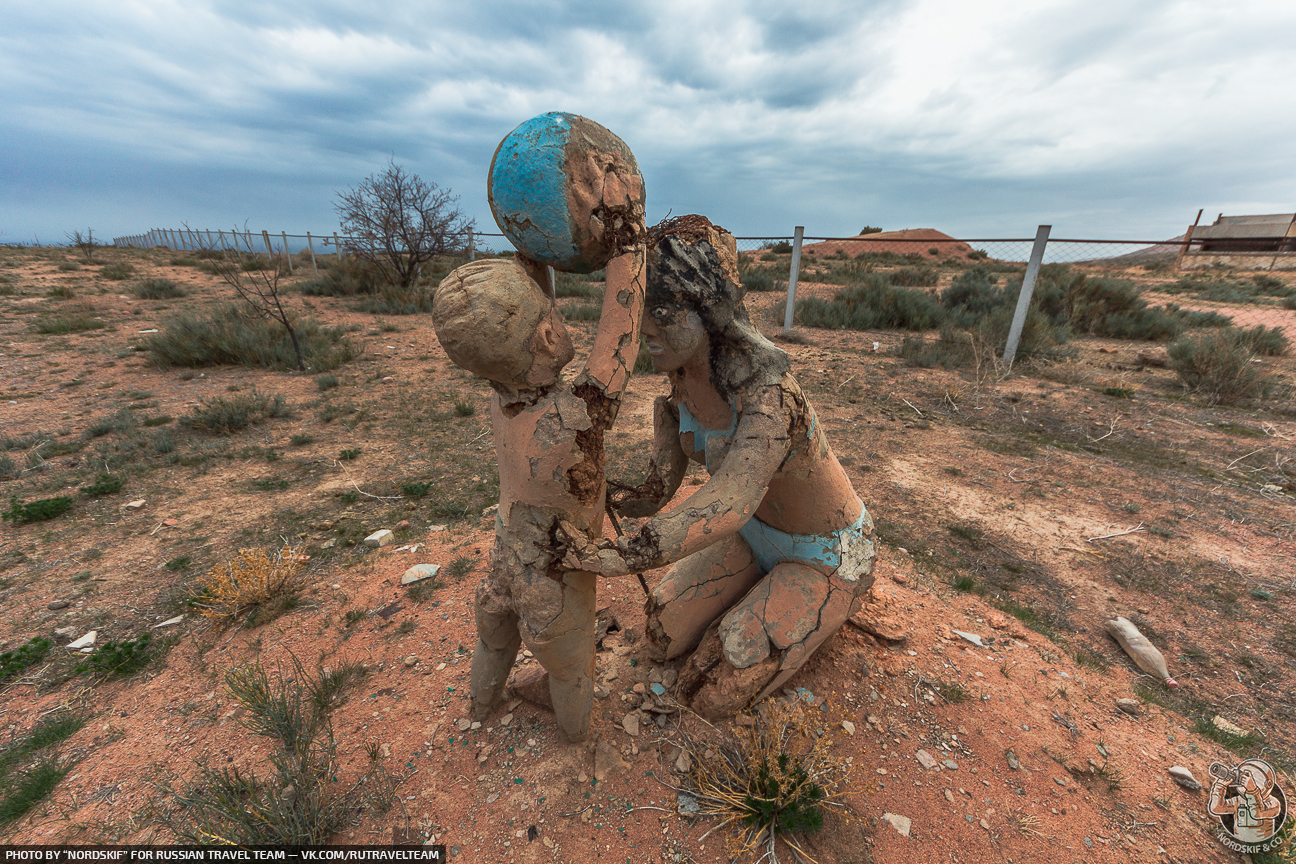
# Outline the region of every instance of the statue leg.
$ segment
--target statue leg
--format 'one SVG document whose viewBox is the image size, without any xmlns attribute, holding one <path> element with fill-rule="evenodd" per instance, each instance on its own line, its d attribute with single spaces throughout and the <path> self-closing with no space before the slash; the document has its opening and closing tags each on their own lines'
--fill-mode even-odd
<svg viewBox="0 0 1296 864">
<path fill-rule="evenodd" d="M 836 573 L 827 575 L 820 569 L 797 562 L 781 562 L 711 628 L 680 676 L 680 697 L 702 716 L 712 718 L 730 715 L 773 692 L 802 667 L 806 660 L 849 616 L 860 580 L 847 580 Z"/>
<path fill-rule="evenodd" d="M 521 640 L 518 624 L 519 620 L 508 595 L 495 586 L 492 572 L 479 583 L 475 597 L 475 613 L 478 641 L 473 653 L 470 681 L 470 694 L 473 720 L 484 721 L 499 701 L 516 657 Z"/>
<path fill-rule="evenodd" d="M 654 589 L 646 602 L 647 634 L 652 656 L 659 661 L 680 656 L 694 648 L 710 624 L 752 587 L 761 576 L 747 542 L 738 534 L 678 561 Z"/>
<path fill-rule="evenodd" d="M 593 677 L 595 669 L 595 653 L 596 575 L 587 572 L 568 571 L 561 583 L 542 575 L 527 588 L 528 597 L 543 601 L 539 606 L 526 606 L 521 633 L 528 647 L 549 674 L 549 690 L 558 723 L 570 743 L 583 740 L 589 729 L 593 698 Z"/>
</svg>

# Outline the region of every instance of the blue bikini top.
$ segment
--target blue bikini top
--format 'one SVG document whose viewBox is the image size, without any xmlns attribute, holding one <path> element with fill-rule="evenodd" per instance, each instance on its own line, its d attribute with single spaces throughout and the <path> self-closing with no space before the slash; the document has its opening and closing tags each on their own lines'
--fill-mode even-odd
<svg viewBox="0 0 1296 864">
<path fill-rule="evenodd" d="M 737 412 L 731 407 L 732 420 L 728 430 L 715 430 L 702 426 L 687 408 L 683 401 L 678 404 L 679 416 L 679 434 L 693 433 L 694 453 L 702 452 L 707 453 L 706 466 L 708 473 L 714 473 L 720 466 L 711 464 L 708 448 L 709 439 L 714 436 L 730 440 L 723 443 L 728 444 L 736 431 L 738 420 Z M 818 419 L 811 408 L 811 419 L 807 434 L 807 442 L 812 441 Z M 727 446 L 724 451 L 716 451 L 722 462 Z M 798 451 L 794 447 L 786 458 L 791 458 Z"/>
</svg>

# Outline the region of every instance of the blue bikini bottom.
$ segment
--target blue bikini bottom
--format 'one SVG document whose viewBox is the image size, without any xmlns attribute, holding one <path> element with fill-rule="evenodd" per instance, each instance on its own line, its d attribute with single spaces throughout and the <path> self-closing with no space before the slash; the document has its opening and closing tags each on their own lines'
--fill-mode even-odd
<svg viewBox="0 0 1296 864">
<path fill-rule="evenodd" d="M 747 542 L 761 571 L 767 573 L 780 562 L 794 561 L 818 565 L 834 570 L 841 568 L 843 564 L 855 565 L 872 558 L 873 548 L 868 536 L 872 528 L 872 520 L 866 509 L 862 508 L 860 516 L 851 526 L 836 531 L 811 535 L 793 535 L 774 528 L 752 517 L 739 529 L 739 533 Z"/>
</svg>

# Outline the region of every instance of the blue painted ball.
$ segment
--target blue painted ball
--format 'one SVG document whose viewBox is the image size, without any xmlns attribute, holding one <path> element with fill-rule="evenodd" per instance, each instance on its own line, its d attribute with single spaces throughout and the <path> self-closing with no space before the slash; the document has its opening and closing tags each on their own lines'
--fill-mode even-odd
<svg viewBox="0 0 1296 864">
<path fill-rule="evenodd" d="M 492 159 L 488 177 L 488 200 L 497 225 L 514 246 L 528 257 L 562 271 L 588 273 L 602 268 L 613 258 L 642 240 L 645 196 L 642 176 L 630 149 L 620 138 L 593 120 L 570 113 L 550 112 L 525 121 L 502 140 Z"/>
</svg>

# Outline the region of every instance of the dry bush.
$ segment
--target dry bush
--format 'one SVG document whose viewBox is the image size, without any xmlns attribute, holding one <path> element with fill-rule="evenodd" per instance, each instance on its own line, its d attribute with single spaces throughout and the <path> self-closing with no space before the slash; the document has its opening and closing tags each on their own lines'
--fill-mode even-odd
<svg viewBox="0 0 1296 864">
<path fill-rule="evenodd" d="M 303 572 L 307 556 L 287 546 L 271 555 L 264 549 L 241 549 L 233 560 L 216 565 L 198 581 L 199 593 L 192 603 L 203 616 L 220 624 L 227 624 L 249 611 L 248 627 L 266 623 L 300 604 L 300 596 L 309 583 Z"/>
</svg>

